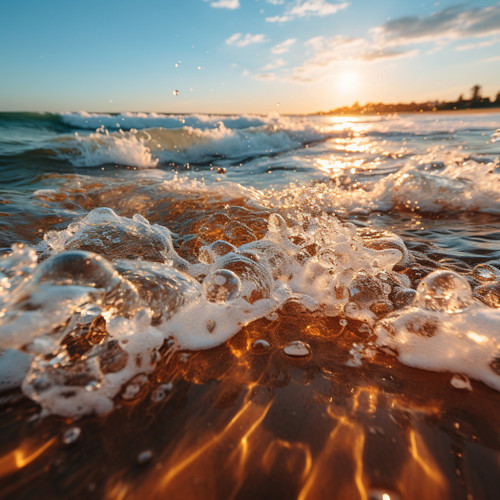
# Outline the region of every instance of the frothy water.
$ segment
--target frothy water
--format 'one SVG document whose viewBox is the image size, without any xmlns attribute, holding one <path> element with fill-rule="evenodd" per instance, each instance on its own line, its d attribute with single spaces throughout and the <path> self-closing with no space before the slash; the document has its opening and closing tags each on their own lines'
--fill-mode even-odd
<svg viewBox="0 0 500 500">
<path fill-rule="evenodd" d="M 45 412 L 71 416 L 110 412 L 115 398 L 133 399 L 163 357 L 176 350 L 210 349 L 233 337 L 244 326 L 260 318 L 272 318 L 288 306 L 325 316 L 363 323 L 379 348 L 389 349 L 408 365 L 463 374 L 499 390 L 498 356 L 498 251 L 485 256 L 473 271 L 467 261 L 439 266 L 430 247 L 425 258 L 396 232 L 365 223 L 375 214 L 397 214 L 410 219 L 417 235 L 424 214 L 500 213 L 500 177 L 496 146 L 498 115 L 377 116 L 358 118 L 316 117 L 173 115 L 126 113 L 115 115 L 80 113 L 31 116 L 39 126 L 25 142 L 12 140 L 23 131 L 27 117 L 5 114 L 2 166 L 8 181 L 9 165 L 29 159 L 39 180 L 25 184 L 15 199 L 6 193 L 7 210 L 14 208 L 12 224 L 7 223 L 6 249 L 0 263 L 0 341 L 5 390 L 22 383 L 24 393 L 40 404 Z M 47 214 L 25 234 L 15 225 L 26 221 L 15 215 L 15 204 L 28 202 L 32 213 Z M 299 340 L 283 348 L 287 356 L 307 356 L 309 347 Z M 143 169 L 143 173 L 123 169 L 109 176 L 110 163 Z M 353 346 L 354 363 L 359 365 L 365 349 Z M 82 175 L 76 174 L 78 168 L 102 167 Z M 50 160 L 59 174 L 47 174 Z"/>
<path fill-rule="evenodd" d="M 237 246 L 221 239 L 202 247 L 187 261 L 176 252 L 169 228 L 150 223 L 138 213 L 132 218 L 121 217 L 110 209 L 98 208 L 61 231 L 48 231 L 37 247 L 15 246 L 0 262 L 3 275 L 0 319 L 0 347 L 28 353 L 34 358 L 22 384 L 24 393 L 41 404 L 45 412 L 77 417 L 91 412 L 106 413 L 113 407 L 113 398 L 122 390 L 122 399 L 134 399 L 160 359 L 160 351 L 209 349 L 226 341 L 247 324 L 259 318 L 270 317 L 288 304 L 319 314 L 359 321 L 375 334 L 377 346 L 391 348 L 401 361 L 411 366 L 461 373 L 500 390 L 500 374 L 497 370 L 500 311 L 481 295 L 485 287 L 498 287 L 498 270 L 494 264 L 476 269 L 477 301 L 467 278 L 451 270 L 437 270 L 424 277 L 416 287 L 408 275 L 415 261 L 402 239 L 392 233 L 366 235 L 349 222 L 342 222 L 333 215 L 307 216 L 303 213 L 291 226 L 277 213 L 269 214 L 267 231 L 262 238 Z M 285 354 L 292 357 L 306 357 L 310 351 L 306 343 L 298 340 L 284 347 Z"/>
<path fill-rule="evenodd" d="M 315 386 L 316 423 L 330 417 L 350 440 L 347 447 L 355 456 L 369 437 L 383 434 L 373 422 L 381 415 L 436 415 L 419 399 L 417 387 L 433 376 L 444 378 L 443 399 L 489 394 L 494 402 L 500 390 L 500 211 L 499 114 L 436 114 L 352 117 L 215 116 L 124 113 L 117 115 L 80 112 L 56 114 L 0 114 L 0 123 L 0 339 L 0 404 L 15 404 L 21 395 L 36 404 L 38 415 L 82 420 L 58 430 L 57 438 L 69 451 L 91 438 L 83 417 L 105 419 L 121 411 L 137 411 L 147 401 L 147 413 L 180 407 L 202 389 L 224 387 L 207 396 L 215 411 L 238 408 L 216 435 L 230 443 L 251 443 L 264 468 L 287 462 L 279 457 L 294 457 L 290 468 L 303 470 L 301 489 L 314 488 L 308 478 L 310 463 L 319 463 L 334 449 L 282 438 L 278 429 L 269 445 L 263 433 L 256 445 L 252 437 L 261 422 L 301 399 L 308 384 Z M 198 443 L 181 435 L 162 484 L 188 464 L 220 455 L 210 435 Z M 134 466 L 148 469 L 163 452 L 151 443 L 142 443 L 130 456 Z M 413 429 L 406 439 L 415 464 L 427 463 L 420 454 L 425 449 Z M 205 404 L 187 413 L 194 428 L 207 429 Z M 402 402 L 406 383 L 416 394 L 412 403 Z M 353 432 L 360 423 L 348 415 L 359 415 L 367 432 Z M 327 441 L 341 438 L 328 427 Z M 437 474 L 427 476 L 438 485 L 444 484 Z M 314 468 L 316 480 L 326 475 Z M 393 398 L 384 410 L 383 397 Z"/>
</svg>

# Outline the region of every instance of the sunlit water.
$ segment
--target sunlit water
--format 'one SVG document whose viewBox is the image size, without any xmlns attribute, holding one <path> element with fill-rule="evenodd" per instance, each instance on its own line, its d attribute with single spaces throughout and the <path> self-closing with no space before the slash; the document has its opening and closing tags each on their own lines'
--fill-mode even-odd
<svg viewBox="0 0 500 500">
<path fill-rule="evenodd" d="M 494 498 L 498 470 L 500 391 L 500 114 L 425 114 L 354 117 L 309 117 L 124 114 L 82 114 L 0 114 L 0 402 L 4 408 L 0 476 L 7 495 L 28 496 L 41 489 L 51 499 L 53 483 L 65 495 L 115 497 L 191 498 L 292 498 Z M 104 443 L 105 455 L 98 455 L 98 443 Z"/>
</svg>

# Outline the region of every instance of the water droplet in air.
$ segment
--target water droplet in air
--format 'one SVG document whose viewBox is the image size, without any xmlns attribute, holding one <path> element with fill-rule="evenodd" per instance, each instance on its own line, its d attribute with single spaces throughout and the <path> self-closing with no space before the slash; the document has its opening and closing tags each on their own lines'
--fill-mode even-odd
<svg viewBox="0 0 500 500">
<path fill-rule="evenodd" d="M 220 269 L 206 277 L 203 283 L 207 299 L 212 302 L 224 303 L 238 298 L 241 292 L 241 282 L 238 276 L 230 270 L 224 269 Z"/>
<path fill-rule="evenodd" d="M 283 350 L 285 354 L 291 357 L 305 357 L 311 354 L 309 345 L 301 341 L 293 341 L 286 345 Z"/>
<path fill-rule="evenodd" d="M 138 454 L 137 459 L 138 464 L 144 464 L 148 462 L 152 459 L 153 455 L 153 451 L 148 449 L 143 451 Z"/>
<path fill-rule="evenodd" d="M 62 438 L 63 442 L 65 445 L 69 445 L 77 441 L 81 434 L 81 430 L 80 428 L 75 426 L 70 428 L 65 431 Z"/>
</svg>

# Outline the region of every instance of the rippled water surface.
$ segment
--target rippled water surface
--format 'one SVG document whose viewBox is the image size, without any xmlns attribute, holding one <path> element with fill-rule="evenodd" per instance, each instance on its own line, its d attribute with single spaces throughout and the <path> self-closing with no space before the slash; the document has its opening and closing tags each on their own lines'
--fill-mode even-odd
<svg viewBox="0 0 500 500">
<path fill-rule="evenodd" d="M 499 466 L 500 344 L 500 113 L 468 113 L 349 117 L 312 116 L 304 117 L 131 114 L 111 115 L 82 113 L 57 114 L 0 114 L 0 427 L 0 495 L 9 498 L 47 497 L 104 498 L 497 498 Z"/>
</svg>

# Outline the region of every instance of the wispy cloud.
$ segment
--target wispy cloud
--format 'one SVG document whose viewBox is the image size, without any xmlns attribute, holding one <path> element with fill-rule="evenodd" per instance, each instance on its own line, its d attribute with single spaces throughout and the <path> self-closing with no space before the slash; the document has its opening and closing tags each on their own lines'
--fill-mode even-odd
<svg viewBox="0 0 500 500">
<path fill-rule="evenodd" d="M 498 56 L 496 56 L 484 59 L 480 62 L 487 62 L 485 63 L 495 62 L 499 62 L 500 60 L 500 55 Z"/>
<path fill-rule="evenodd" d="M 235 33 L 228 38 L 225 42 L 228 45 L 234 45 L 238 47 L 243 47 L 247 46 L 251 44 L 261 43 L 266 41 L 266 38 L 264 34 L 252 34 L 248 33 L 243 35 L 242 33 Z"/>
<path fill-rule="evenodd" d="M 273 81 L 278 79 L 278 78 L 276 74 L 271 72 L 272 73 L 258 73 L 254 75 L 254 78 L 261 81 Z"/>
<path fill-rule="evenodd" d="M 408 16 L 388 21 L 384 25 L 374 28 L 372 31 L 377 41 L 385 46 L 392 45 L 412 44 L 423 42 L 435 42 L 439 40 L 456 40 L 473 37 L 480 37 L 500 33 L 500 2 L 498 4 L 486 7 L 465 9 L 461 6 L 450 7 L 426 16 Z"/>
<path fill-rule="evenodd" d="M 418 49 L 399 49 L 374 46 L 373 42 L 362 38 L 346 37 L 339 35 L 332 37 L 317 36 L 304 43 L 311 54 L 306 61 L 290 70 L 285 70 L 280 76 L 284 81 L 309 82 L 318 81 L 334 74 L 339 64 L 369 64 L 387 60 L 413 56 L 418 53 Z"/>
<path fill-rule="evenodd" d="M 290 38 L 278 44 L 271 48 L 271 52 L 274 54 L 282 54 L 288 52 L 293 44 L 296 42 L 296 38 Z"/>
<path fill-rule="evenodd" d="M 322 17 L 334 14 L 343 9 L 347 8 L 350 4 L 348 2 L 338 3 L 332 3 L 325 0 L 296 0 L 285 8 L 284 15 L 280 15 L 266 18 L 266 22 L 285 22 L 300 18 L 307 18 L 313 16 L 317 16 Z M 279 3 L 271 1 L 270 3 Z"/>
<path fill-rule="evenodd" d="M 270 71 L 281 67 L 285 65 L 286 65 L 286 61 L 283 58 L 279 58 L 269 63 L 262 68 L 262 71 Z"/>
<path fill-rule="evenodd" d="M 488 40 L 477 42 L 470 43 L 461 45 L 456 47 L 455 50 L 460 51 L 472 50 L 473 49 L 481 48 L 493 45 L 496 43 L 500 43 L 498 39 L 491 39 L 489 40 Z"/>
<path fill-rule="evenodd" d="M 234 10 L 234 9 L 238 9 L 240 6 L 239 0 L 216 0 L 210 2 L 210 6 L 214 8 L 224 8 Z M 209 0 L 204 0 L 207 1 L 211 1 Z"/>
<path fill-rule="evenodd" d="M 307 51 L 307 58 L 293 67 L 281 63 L 281 58 L 262 67 L 260 73 L 252 77 L 262 80 L 276 80 L 300 82 L 315 82 L 334 75 L 341 68 L 346 66 L 376 64 L 431 53 L 442 50 L 452 42 L 463 42 L 454 46 L 454 50 L 465 50 L 489 46 L 500 42 L 500 1 L 493 6 L 468 8 L 462 4 L 437 11 L 426 16 L 407 16 L 391 20 L 382 25 L 372 28 L 365 37 L 331 36 L 317 36 L 305 42 L 304 47 Z M 314 15 L 329 15 L 347 7 L 347 3 L 330 3 L 323 0 L 295 0 L 285 4 L 284 15 L 266 20 L 273 22 L 281 22 Z M 272 47 L 271 52 L 275 54 L 284 54 L 297 41 L 291 38 Z M 487 58 L 487 61 L 496 63 L 499 57 Z M 269 3 L 278 3 L 274 0 L 268 0 Z"/>
</svg>

